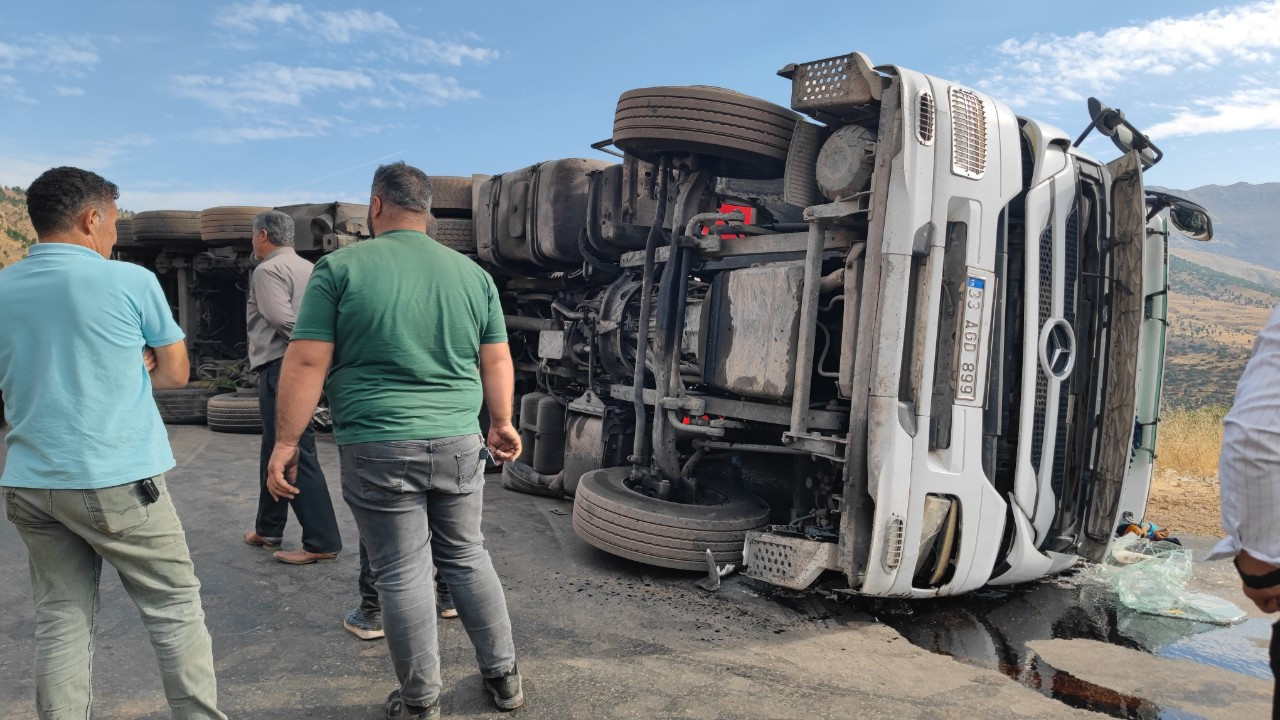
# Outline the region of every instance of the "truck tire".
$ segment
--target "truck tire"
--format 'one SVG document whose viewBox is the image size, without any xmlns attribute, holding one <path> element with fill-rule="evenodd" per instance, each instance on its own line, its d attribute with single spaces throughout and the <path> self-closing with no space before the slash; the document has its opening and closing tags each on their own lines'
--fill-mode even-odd
<svg viewBox="0 0 1280 720">
<path fill-rule="evenodd" d="M 207 405 L 210 398 L 220 393 L 220 390 L 190 385 L 184 388 L 153 391 L 153 397 L 164 424 L 205 424 L 207 415 Z"/>
<path fill-rule="evenodd" d="M 211 431 L 227 433 L 261 434 L 263 429 L 257 392 L 240 390 L 236 392 L 219 395 L 212 398 L 208 401 L 207 420 Z"/>
<path fill-rule="evenodd" d="M 149 211 L 137 213 L 132 220 L 133 236 L 137 242 L 145 244 L 164 244 L 176 241 L 201 242 L 200 212 L 195 211 Z"/>
<path fill-rule="evenodd" d="M 210 246 L 223 246 L 239 241 L 251 241 L 253 223 L 258 214 L 273 209 L 268 207 L 246 206 L 220 206 L 206 209 L 200 213 L 200 227 L 203 241 Z"/>
<path fill-rule="evenodd" d="M 116 221 L 117 240 L 115 245 L 128 247 L 136 245 L 133 233 L 132 219 L 123 218 Z"/>
<path fill-rule="evenodd" d="M 432 188 L 432 213 L 439 218 L 461 218 L 468 219 L 472 217 L 472 190 L 473 182 L 471 177 L 442 176 L 430 177 Z"/>
<path fill-rule="evenodd" d="M 470 219 L 437 218 L 430 236 L 441 244 L 464 254 L 475 256 L 477 251 L 473 223 Z"/>
<path fill-rule="evenodd" d="M 675 87 L 667 86 L 627 91 L 620 96 L 615 113 L 613 141 L 617 147 L 647 162 L 657 162 L 661 153 L 696 153 L 714 158 L 710 172 L 721 177 L 768 179 L 783 177 L 788 152 L 799 116 L 790 110 L 769 102 L 721 88 L 703 86 Z"/>
<path fill-rule="evenodd" d="M 767 525 L 769 508 L 763 501 L 742 489 L 726 484 L 703 482 L 700 487 L 708 504 L 683 504 L 650 497 L 633 490 L 625 484 L 631 468 L 607 468 L 584 473 L 577 487 L 573 515 L 574 529 L 583 540 L 606 552 L 650 565 L 685 570 L 706 570 L 706 549 L 711 550 L 717 564 L 741 563 L 745 533 Z"/>
</svg>

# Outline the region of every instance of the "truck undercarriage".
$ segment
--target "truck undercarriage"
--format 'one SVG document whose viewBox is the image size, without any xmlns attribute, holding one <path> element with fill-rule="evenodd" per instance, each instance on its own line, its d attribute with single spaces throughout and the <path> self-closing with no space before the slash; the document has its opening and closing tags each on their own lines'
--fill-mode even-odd
<svg viewBox="0 0 1280 720">
<path fill-rule="evenodd" d="M 745 564 L 749 575 L 784 587 L 805 588 L 817 582 L 865 595 L 921 597 L 962 593 L 990 583 L 1017 583 L 1062 570 L 1080 557 L 1100 559 L 1122 512 L 1142 513 L 1151 464 L 1133 459 L 1153 442 L 1163 348 L 1164 235 L 1148 228 L 1160 207 L 1147 204 L 1141 173 L 1158 151 L 1135 131 L 1126 136 L 1125 155 L 1109 166 L 1089 158 L 1060 130 L 1026 119 L 979 91 L 854 54 L 786 67 L 779 73 L 792 83 L 791 109 L 715 87 L 660 87 L 629 91 L 619 98 L 612 139 L 623 161 L 565 159 L 445 185 L 470 196 L 436 204 L 459 249 L 474 256 L 498 282 L 517 371 L 516 414 L 524 452 L 501 471 L 508 489 L 574 499 L 573 526 L 583 540 L 611 553 L 653 565 L 701 571 L 709 562 Z M 337 205 L 295 207 L 302 252 L 322 253 L 368 234 Z M 1129 124 L 1100 104 L 1091 125 L 1114 137 Z M 244 270 L 243 254 L 199 261 L 232 278 Z"/>
</svg>

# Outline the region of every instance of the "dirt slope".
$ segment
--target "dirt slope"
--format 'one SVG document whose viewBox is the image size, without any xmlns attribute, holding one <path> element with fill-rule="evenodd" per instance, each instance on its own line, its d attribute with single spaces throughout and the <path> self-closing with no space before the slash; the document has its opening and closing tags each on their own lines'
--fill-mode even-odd
<svg viewBox="0 0 1280 720">
<path fill-rule="evenodd" d="M 10 265 L 25 256 L 27 247 L 35 241 L 36 235 L 26 211 L 25 200 L 25 192 L 18 188 L 0 188 L 0 268 Z"/>
</svg>

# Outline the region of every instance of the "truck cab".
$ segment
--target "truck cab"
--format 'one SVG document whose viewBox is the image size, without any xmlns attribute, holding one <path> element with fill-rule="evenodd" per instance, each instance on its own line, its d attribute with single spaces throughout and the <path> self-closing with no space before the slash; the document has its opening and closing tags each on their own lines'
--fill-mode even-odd
<svg viewBox="0 0 1280 720">
<path fill-rule="evenodd" d="M 624 161 L 561 160 L 478 180 L 475 195 L 477 255 L 499 281 L 520 377 L 518 406 L 525 453 L 502 471 L 509 489 L 574 498 L 574 530 L 591 545 L 640 562 L 687 569 L 740 561 L 752 577 L 796 590 L 817 583 L 869 596 L 928 597 L 1035 579 L 1104 553 L 1122 512 L 1141 516 L 1149 485 L 1163 355 L 1167 252 L 1159 212 L 1168 206 L 1182 225 L 1211 233 L 1207 213 L 1175 197 L 1147 198 L 1141 176 L 1161 153 L 1117 111 L 1094 102 L 1090 127 L 1111 136 L 1124 154 L 1110 164 L 1093 159 L 1060 129 L 1015 114 L 1007 105 L 975 89 L 855 54 L 788 66 L 779 73 L 793 84 L 790 110 L 718 88 L 645 88 L 620 97 L 612 138 Z"/>
</svg>

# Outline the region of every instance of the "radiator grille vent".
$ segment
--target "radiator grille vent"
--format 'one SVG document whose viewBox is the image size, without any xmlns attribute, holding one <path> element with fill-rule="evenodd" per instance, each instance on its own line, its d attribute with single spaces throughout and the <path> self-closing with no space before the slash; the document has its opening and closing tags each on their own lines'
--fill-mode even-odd
<svg viewBox="0 0 1280 720">
<path fill-rule="evenodd" d="M 934 141 L 936 117 L 936 110 L 933 95 L 927 90 L 921 92 L 918 99 L 918 113 L 917 134 L 919 142 L 925 145 L 931 145 Z"/>
<path fill-rule="evenodd" d="M 1053 287 L 1052 286 L 1052 228 L 1047 226 L 1040 236 L 1039 251 L 1039 308 L 1037 330 L 1044 327 L 1048 320 L 1051 308 Z M 1047 392 L 1047 377 L 1038 361 L 1034 366 L 1036 370 L 1035 402 L 1033 419 L 1031 461 L 1035 471 L 1039 474 L 1042 458 L 1046 418 Z"/>
<path fill-rule="evenodd" d="M 952 171 L 960 176 L 979 180 L 985 173 L 987 153 L 987 137 L 985 104 L 976 92 L 964 88 L 952 87 L 949 92 L 952 127 Z"/>
<path fill-rule="evenodd" d="M 1064 297 L 1064 319 L 1075 329 L 1075 306 L 1078 271 L 1079 214 L 1077 205 L 1067 218 L 1064 250 L 1065 260 L 1063 293 Z M 1051 477 L 1051 484 L 1056 495 L 1061 496 L 1066 471 L 1068 427 L 1068 399 L 1067 391 L 1069 383 L 1064 383 L 1063 392 L 1060 394 L 1055 442 L 1055 451 Z"/>
</svg>

